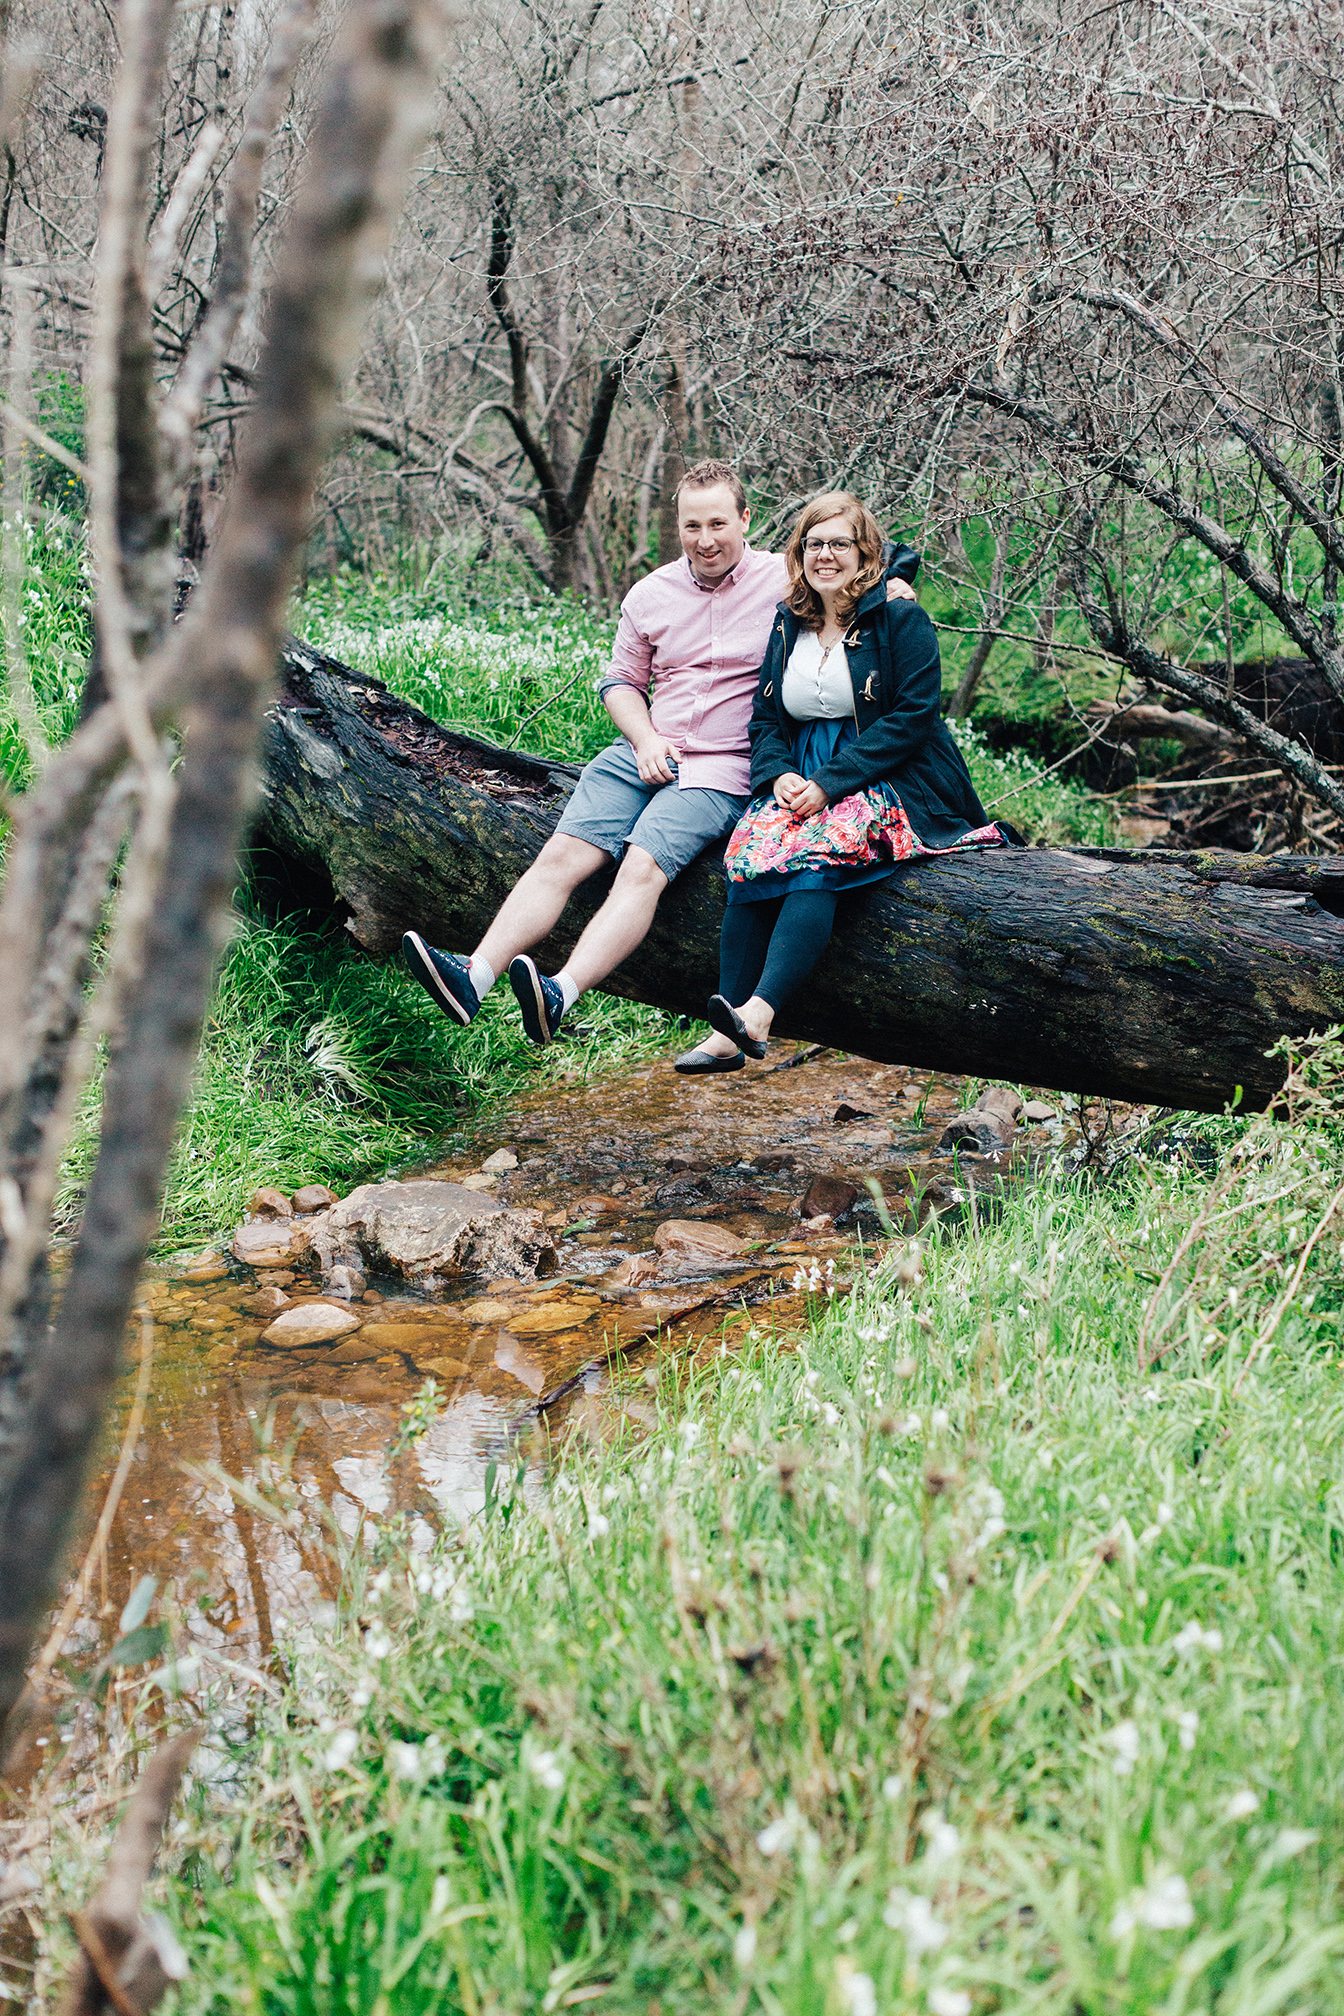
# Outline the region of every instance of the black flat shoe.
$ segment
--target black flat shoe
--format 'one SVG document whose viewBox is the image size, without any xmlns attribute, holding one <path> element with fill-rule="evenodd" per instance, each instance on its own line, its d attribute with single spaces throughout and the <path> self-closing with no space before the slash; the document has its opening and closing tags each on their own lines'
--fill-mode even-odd
<svg viewBox="0 0 1344 2016">
<path fill-rule="evenodd" d="M 746 1058 L 739 1052 L 735 1056 L 727 1057 L 718 1056 L 701 1048 L 695 1048 L 679 1056 L 674 1062 L 673 1069 L 683 1075 L 708 1075 L 744 1069 Z"/>
<path fill-rule="evenodd" d="M 758 1060 L 763 1059 L 767 1053 L 768 1042 L 752 1037 L 735 1008 L 720 993 L 710 997 L 705 1017 L 716 1032 L 737 1043 L 746 1056 Z"/>
</svg>

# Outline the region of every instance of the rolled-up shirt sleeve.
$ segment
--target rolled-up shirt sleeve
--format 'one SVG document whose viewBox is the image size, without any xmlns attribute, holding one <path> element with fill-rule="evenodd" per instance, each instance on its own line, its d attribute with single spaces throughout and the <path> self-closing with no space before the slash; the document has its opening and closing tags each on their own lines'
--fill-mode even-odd
<svg viewBox="0 0 1344 2016">
<path fill-rule="evenodd" d="M 651 642 L 639 630 L 624 606 L 620 617 L 609 666 L 600 676 L 596 686 L 600 698 L 604 698 L 611 689 L 619 685 L 631 686 L 647 699 L 652 678 L 653 650 Z"/>
</svg>

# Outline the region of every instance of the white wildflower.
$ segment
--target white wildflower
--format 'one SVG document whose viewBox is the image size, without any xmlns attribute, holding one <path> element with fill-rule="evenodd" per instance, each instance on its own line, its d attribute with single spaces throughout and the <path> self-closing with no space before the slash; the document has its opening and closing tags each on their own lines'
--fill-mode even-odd
<svg viewBox="0 0 1344 2016">
<path fill-rule="evenodd" d="M 735 1964 L 741 1972 L 749 1970 L 754 1962 L 757 1949 L 757 1934 L 755 1925 L 743 1922 L 736 1934 L 733 1945 L 733 1956 Z"/>
<path fill-rule="evenodd" d="M 327 1748 L 323 1760 L 325 1769 L 330 1772 L 341 1770 L 348 1766 L 358 1750 L 359 1738 L 354 1730 L 347 1728 L 338 1731 Z"/>
<path fill-rule="evenodd" d="M 923 1816 L 920 1827 L 927 1841 L 925 1860 L 933 1868 L 955 1858 L 960 1849 L 960 1836 L 957 1828 L 948 1821 L 942 1812 L 937 1809 L 932 1809 Z"/>
<path fill-rule="evenodd" d="M 1288 1859 L 1302 1852 L 1317 1842 L 1320 1838 L 1318 1830 L 1299 1828 L 1285 1828 L 1279 1832 L 1274 1842 L 1273 1851 L 1275 1859 Z"/>
<path fill-rule="evenodd" d="M 931 1431 L 938 1432 L 946 1431 L 950 1426 L 950 1415 L 947 1410 L 939 1408 L 932 1411 L 930 1419 Z"/>
<path fill-rule="evenodd" d="M 1194 1750 L 1200 1721 L 1198 1713 L 1192 1710 L 1177 1711 L 1175 1719 L 1178 1727 L 1178 1741 L 1182 1750 L 1189 1752 Z"/>
<path fill-rule="evenodd" d="M 1224 1818 L 1229 1822 L 1235 1822 L 1247 1818 L 1258 1810 L 1260 1803 L 1259 1796 L 1249 1788 L 1243 1788 L 1231 1795 L 1224 1809 Z"/>
<path fill-rule="evenodd" d="M 853 2016 L 876 2016 L 877 2002 L 875 1985 L 870 1975 L 860 1971 L 850 1972 L 842 1985 L 843 2007 Z"/>
<path fill-rule="evenodd" d="M 1116 1752 L 1112 1768 L 1117 1776 L 1129 1775 L 1133 1770 L 1138 1759 L 1140 1748 L 1140 1737 L 1137 1723 L 1127 1719 L 1110 1731 L 1103 1740 L 1110 1744 Z"/>
<path fill-rule="evenodd" d="M 825 1425 L 832 1427 L 838 1425 L 842 1417 L 839 1409 L 832 1403 L 828 1401 L 822 1403 L 821 1414 Z"/>
<path fill-rule="evenodd" d="M 388 1754 L 394 1777 L 400 1780 L 413 1782 L 419 1779 L 422 1769 L 421 1747 L 413 1743 L 395 1740 L 390 1744 Z"/>
<path fill-rule="evenodd" d="M 605 1514 L 591 1510 L 588 1516 L 588 1530 L 590 1537 L 597 1539 L 606 1537 L 610 1531 L 610 1521 Z"/>
<path fill-rule="evenodd" d="M 759 1852 L 768 1858 L 780 1852 L 787 1852 L 794 1844 L 800 1832 L 801 1817 L 794 1802 L 788 1801 L 783 1813 L 770 1822 L 757 1834 L 756 1843 Z"/>
<path fill-rule="evenodd" d="M 1154 1876 L 1146 1887 L 1137 1889 L 1117 1908 L 1110 1926 L 1111 1936 L 1119 1941 L 1140 1927 L 1161 1931 L 1186 1929 L 1194 1922 L 1194 1912 L 1185 1878 L 1179 1874 L 1159 1875 Z"/>
<path fill-rule="evenodd" d="M 528 1768 L 541 1786 L 548 1792 L 557 1793 L 563 1790 L 565 1783 L 565 1774 L 557 1753 L 549 1748 L 533 1751 L 528 1759 Z"/>
<path fill-rule="evenodd" d="M 702 1424 L 696 1420 L 687 1420 L 682 1422 L 680 1429 L 681 1438 L 688 1448 L 694 1445 L 700 1438 L 702 1431 Z"/>
<path fill-rule="evenodd" d="M 387 1659 L 392 1650 L 391 1640 L 379 1626 L 368 1628 L 364 1635 L 364 1648 L 369 1657 L 375 1660 Z"/>
<path fill-rule="evenodd" d="M 1216 1653 L 1223 1649 L 1223 1634 L 1216 1628 L 1205 1629 L 1197 1618 L 1189 1621 L 1177 1632 L 1172 1642 L 1174 1650 L 1179 1654 L 1201 1650 Z"/>
<path fill-rule="evenodd" d="M 945 1943 L 949 1935 L 949 1928 L 935 1917 L 929 1899 L 896 1887 L 890 1893 L 883 1915 L 884 1924 L 903 1934 L 908 1954 L 912 1957 L 937 1950 Z"/>
<path fill-rule="evenodd" d="M 890 1774 L 884 1778 L 881 1789 L 883 1798 L 893 1802 L 901 1797 L 905 1789 L 905 1781 L 897 1774 Z"/>
<path fill-rule="evenodd" d="M 929 1989 L 927 2000 L 931 2016 L 971 2016 L 972 1998 L 967 1991 L 940 1985 L 935 1985 Z"/>
</svg>

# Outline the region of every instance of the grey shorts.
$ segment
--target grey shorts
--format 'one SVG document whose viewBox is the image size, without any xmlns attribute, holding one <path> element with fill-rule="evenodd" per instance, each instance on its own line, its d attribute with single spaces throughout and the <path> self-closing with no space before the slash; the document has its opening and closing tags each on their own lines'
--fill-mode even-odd
<svg viewBox="0 0 1344 2016">
<path fill-rule="evenodd" d="M 647 784 L 639 776 L 637 762 L 630 744 L 623 737 L 587 764 L 555 831 L 582 839 L 620 861 L 626 845 L 634 844 L 648 853 L 671 882 L 706 847 L 727 837 L 745 807 L 747 798 L 718 790 Z"/>
</svg>

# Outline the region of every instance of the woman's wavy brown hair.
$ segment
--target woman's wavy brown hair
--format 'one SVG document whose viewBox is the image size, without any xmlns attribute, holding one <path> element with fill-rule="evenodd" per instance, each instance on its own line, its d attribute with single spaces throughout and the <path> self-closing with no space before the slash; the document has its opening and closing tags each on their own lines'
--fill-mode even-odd
<svg viewBox="0 0 1344 2016">
<path fill-rule="evenodd" d="M 838 619 L 845 625 L 863 596 L 882 579 L 883 533 L 871 512 L 855 495 L 843 492 L 820 493 L 803 508 L 785 547 L 790 587 L 784 603 L 799 619 L 805 629 L 820 630 L 824 617 L 824 604 L 805 578 L 803 563 L 803 544 L 810 531 L 827 519 L 842 516 L 848 521 L 859 551 L 860 566 L 858 575 L 836 605 Z"/>
</svg>

